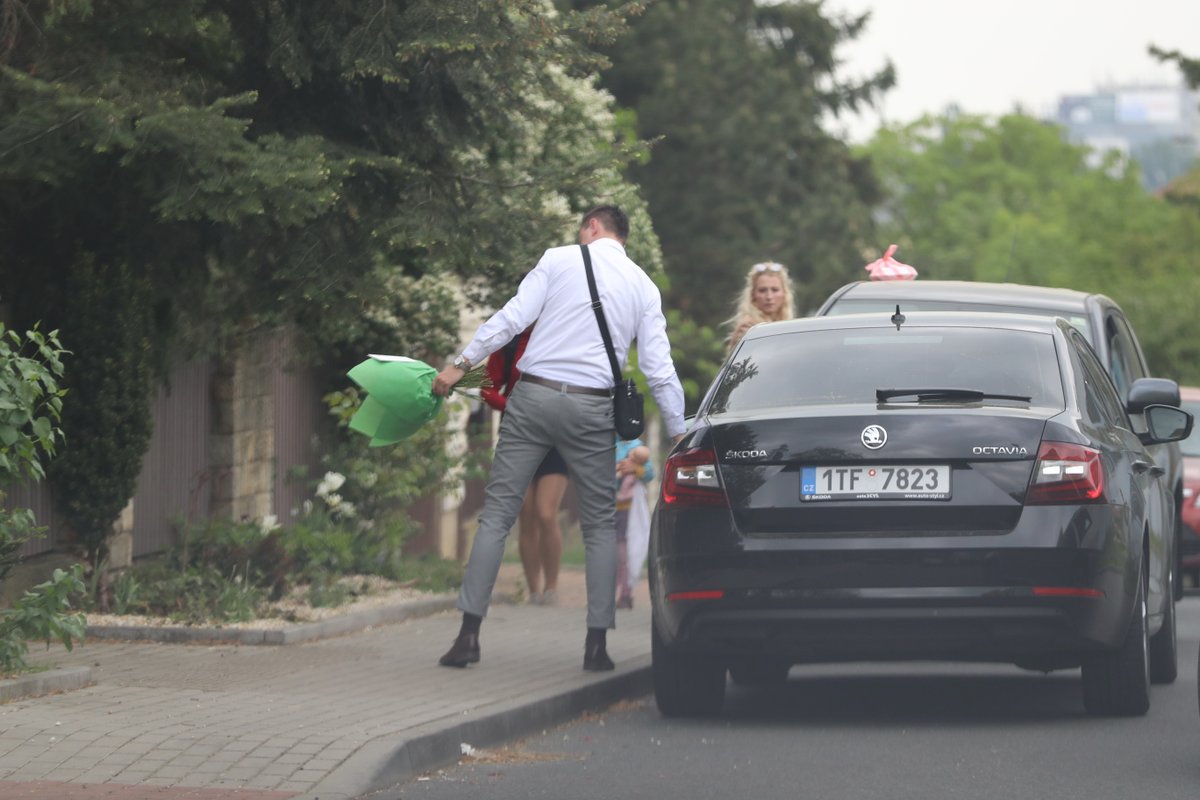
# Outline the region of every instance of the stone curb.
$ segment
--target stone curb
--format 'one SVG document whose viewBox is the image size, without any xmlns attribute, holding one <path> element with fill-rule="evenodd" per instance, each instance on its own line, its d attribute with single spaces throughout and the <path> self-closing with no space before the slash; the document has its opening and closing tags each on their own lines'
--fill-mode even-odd
<svg viewBox="0 0 1200 800">
<path fill-rule="evenodd" d="M 83 688 L 95 683 L 92 667 L 65 667 L 27 675 L 10 679 L 0 680 L 0 704 L 14 700 L 31 698 L 53 693 Z"/>
<path fill-rule="evenodd" d="M 617 665 L 617 670 L 602 679 L 529 701 L 514 701 L 474 717 L 465 716 L 458 722 L 434 721 L 404 736 L 382 736 L 365 744 L 312 789 L 293 800 L 327 800 L 358 797 L 390 788 L 430 771 L 456 762 L 462 757 L 461 744 L 482 748 L 524 738 L 573 719 L 586 711 L 601 710 L 619 701 L 648 694 L 652 689 L 650 655 L 646 654 Z"/>
<path fill-rule="evenodd" d="M 278 629 L 240 629 L 219 627 L 88 625 L 87 638 L 91 640 L 126 641 L 152 641 L 166 643 L 270 645 L 285 645 L 322 639 L 360 631 L 375 626 L 401 622 L 409 619 L 427 616 L 456 607 L 457 594 L 447 593 L 405 602 L 397 605 L 363 610 L 312 623 L 305 623 Z"/>
</svg>

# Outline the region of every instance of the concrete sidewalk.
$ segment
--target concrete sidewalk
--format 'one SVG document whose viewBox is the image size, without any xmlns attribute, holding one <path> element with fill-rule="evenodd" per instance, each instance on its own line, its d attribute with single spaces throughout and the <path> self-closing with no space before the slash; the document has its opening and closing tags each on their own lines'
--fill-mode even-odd
<svg viewBox="0 0 1200 800">
<path fill-rule="evenodd" d="M 435 665 L 457 632 L 459 615 L 449 612 L 320 641 L 280 646 L 200 645 L 90 642 L 71 653 L 56 649 L 35 659 L 65 667 L 90 666 L 97 683 L 87 688 L 0 705 L 0 799 L 111 800 L 263 800 L 352 798 L 457 760 L 462 742 L 481 748 L 540 731 L 589 710 L 649 691 L 649 619 L 644 582 L 634 610 L 619 612 L 617 630 L 609 632 L 609 650 L 617 665 L 615 673 L 585 673 L 581 669 L 585 628 L 580 571 L 564 570 L 559 607 L 494 604 L 481 633 L 482 663 L 460 671 Z"/>
</svg>

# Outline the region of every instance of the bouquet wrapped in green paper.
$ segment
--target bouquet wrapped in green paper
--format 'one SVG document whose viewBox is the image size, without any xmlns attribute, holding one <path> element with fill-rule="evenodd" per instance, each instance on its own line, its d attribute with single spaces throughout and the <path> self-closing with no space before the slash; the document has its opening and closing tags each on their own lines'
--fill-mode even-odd
<svg viewBox="0 0 1200 800">
<path fill-rule="evenodd" d="M 371 447 L 394 444 L 410 436 L 435 417 L 442 404 L 442 398 L 433 394 L 431 386 L 438 371 L 422 361 L 399 356 L 371 355 L 348 372 L 349 377 L 368 394 L 349 422 L 350 428 L 369 437 Z"/>
<path fill-rule="evenodd" d="M 435 417 L 441 407 L 443 398 L 432 394 L 432 384 L 439 371 L 426 363 L 409 357 L 371 354 L 346 374 L 368 394 L 349 422 L 350 428 L 369 437 L 371 447 L 393 444 L 406 439 Z M 489 384 L 483 371 L 466 375 L 455 387 L 456 390 L 482 387 Z"/>
</svg>

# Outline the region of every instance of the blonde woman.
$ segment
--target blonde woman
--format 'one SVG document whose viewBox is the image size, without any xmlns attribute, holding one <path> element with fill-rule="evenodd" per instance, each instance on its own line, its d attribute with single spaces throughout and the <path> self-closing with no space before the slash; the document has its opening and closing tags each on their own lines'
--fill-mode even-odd
<svg viewBox="0 0 1200 800">
<path fill-rule="evenodd" d="M 727 348 L 727 354 L 735 348 L 748 329 L 755 324 L 792 319 L 794 315 L 793 299 L 789 276 L 785 267 L 777 262 L 762 262 L 753 265 L 748 272 L 744 291 L 741 296 L 736 313 L 727 323 L 731 330 Z"/>
</svg>

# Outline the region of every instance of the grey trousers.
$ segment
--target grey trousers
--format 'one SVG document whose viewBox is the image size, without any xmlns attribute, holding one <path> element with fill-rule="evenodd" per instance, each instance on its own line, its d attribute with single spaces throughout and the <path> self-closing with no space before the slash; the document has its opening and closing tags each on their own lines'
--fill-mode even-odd
<svg viewBox="0 0 1200 800">
<path fill-rule="evenodd" d="M 484 503 L 457 604 L 461 611 L 485 617 L 504 552 L 506 538 L 517 518 L 531 478 L 550 447 L 556 447 L 565 460 L 578 497 L 586 559 L 586 578 L 588 602 L 587 628 L 615 628 L 615 586 L 617 563 L 615 528 L 615 438 L 611 398 L 562 391 L 519 380 L 508 400 L 486 490 Z"/>
</svg>

